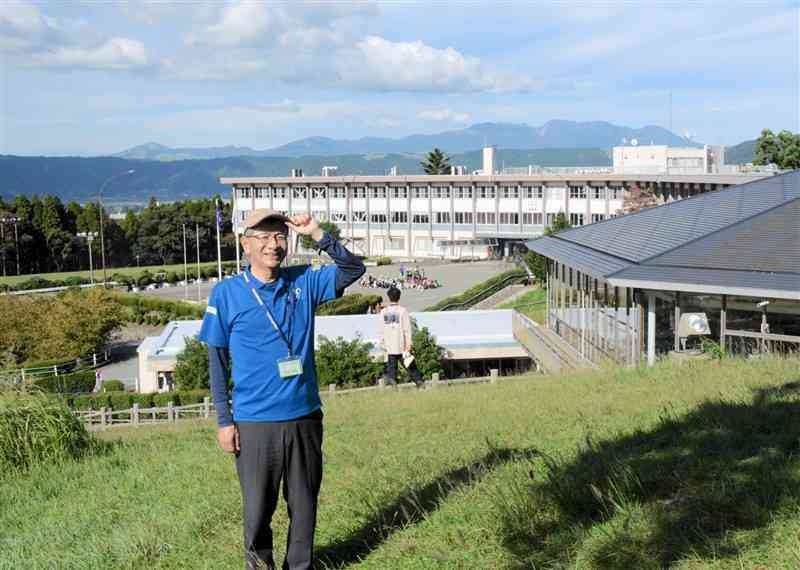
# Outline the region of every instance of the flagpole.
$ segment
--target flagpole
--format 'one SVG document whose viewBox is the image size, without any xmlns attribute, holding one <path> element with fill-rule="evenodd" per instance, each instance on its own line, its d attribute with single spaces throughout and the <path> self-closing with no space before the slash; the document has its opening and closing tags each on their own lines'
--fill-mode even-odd
<svg viewBox="0 0 800 570">
<path fill-rule="evenodd" d="M 222 281 L 222 273 L 221 250 L 220 231 L 220 227 L 221 215 L 218 215 L 220 211 L 219 208 L 219 200 L 216 200 L 215 205 L 215 220 L 216 230 L 217 244 L 218 266 L 218 277 L 219 281 Z"/>
<path fill-rule="evenodd" d="M 196 223 L 196 237 L 197 259 L 197 288 L 198 302 L 201 301 L 200 274 L 200 254 L 199 231 L 199 223 Z"/>
<path fill-rule="evenodd" d="M 185 276 L 184 279 L 185 299 L 189 300 L 188 299 L 189 294 L 188 289 L 188 263 L 187 256 L 186 233 L 186 224 L 183 224 L 183 245 L 184 267 L 184 272 Z"/>
</svg>

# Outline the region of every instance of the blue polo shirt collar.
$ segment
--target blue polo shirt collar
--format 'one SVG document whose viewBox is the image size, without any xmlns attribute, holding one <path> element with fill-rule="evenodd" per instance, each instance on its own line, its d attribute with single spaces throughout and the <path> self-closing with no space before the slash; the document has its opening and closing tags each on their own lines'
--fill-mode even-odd
<svg viewBox="0 0 800 570">
<path fill-rule="evenodd" d="M 251 266 L 248 265 L 244 272 L 247 274 L 247 279 L 251 280 L 255 285 L 257 289 L 265 289 L 274 287 L 276 292 L 281 290 L 287 287 L 286 280 L 284 279 L 285 269 L 281 267 L 279 273 L 277 280 L 269 283 L 260 281 L 257 277 L 255 277 L 251 270 Z"/>
</svg>

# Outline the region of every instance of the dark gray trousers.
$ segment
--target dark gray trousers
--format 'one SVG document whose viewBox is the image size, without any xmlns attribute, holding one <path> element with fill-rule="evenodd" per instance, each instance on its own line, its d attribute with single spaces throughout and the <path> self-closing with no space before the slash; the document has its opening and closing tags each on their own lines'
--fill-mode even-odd
<svg viewBox="0 0 800 570">
<path fill-rule="evenodd" d="M 322 476 L 322 412 L 318 411 L 308 416 L 285 422 L 241 422 L 237 424 L 240 437 L 240 451 L 236 460 L 243 502 L 245 569 L 275 568 L 273 553 L 272 516 L 276 508 L 281 482 L 284 499 L 287 503 L 290 522 L 287 540 L 286 558 L 283 565 L 284 570 L 313 569 L 313 546 L 318 497 Z"/>
</svg>

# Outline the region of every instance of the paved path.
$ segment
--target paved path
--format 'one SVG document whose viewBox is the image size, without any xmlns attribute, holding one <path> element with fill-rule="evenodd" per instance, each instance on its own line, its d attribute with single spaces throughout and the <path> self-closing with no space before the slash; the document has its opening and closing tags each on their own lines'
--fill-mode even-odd
<svg viewBox="0 0 800 570">
<path fill-rule="evenodd" d="M 418 266 L 424 269 L 426 276 L 440 281 L 443 286 L 437 289 L 419 290 L 410 289 L 402 291 L 401 303 L 412 311 L 419 311 L 438 302 L 451 295 L 457 294 L 499 273 L 512 269 L 514 265 L 499 261 L 482 261 L 480 262 L 458 263 L 424 262 L 417 264 L 406 264 L 407 267 Z M 191 285 L 187 288 L 183 287 L 174 287 L 145 291 L 144 294 L 176 299 L 187 299 L 196 303 L 198 299 L 198 285 Z M 367 268 L 368 273 L 376 277 L 389 278 L 398 278 L 400 263 L 391 265 Z M 347 289 L 346 293 L 367 293 L 385 295 L 385 289 L 362 288 L 356 284 Z M 204 304 L 214 283 L 201 283 L 199 297 Z"/>
</svg>

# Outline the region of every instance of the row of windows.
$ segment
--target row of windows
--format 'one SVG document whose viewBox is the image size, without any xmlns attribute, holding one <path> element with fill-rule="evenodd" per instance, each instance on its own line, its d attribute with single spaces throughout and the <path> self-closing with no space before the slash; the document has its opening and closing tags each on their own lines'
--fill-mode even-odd
<svg viewBox="0 0 800 570">
<path fill-rule="evenodd" d="M 413 198 L 426 198 L 449 199 L 451 196 L 456 199 L 473 199 L 471 198 L 493 199 L 498 196 L 507 199 L 516 199 L 520 197 L 527 199 L 544 199 L 545 189 L 541 186 L 491 186 L 461 187 L 430 186 L 432 187 L 413 187 L 411 194 Z M 408 198 L 408 187 L 369 187 L 357 186 L 350 188 L 351 198 L 387 198 L 404 199 Z M 316 199 L 325 199 L 329 189 L 331 198 L 347 198 L 347 187 L 310 186 L 312 187 L 296 186 L 291 188 L 291 198 L 305 200 L 309 198 Z M 607 193 L 609 199 L 618 199 L 622 197 L 622 189 L 615 188 L 576 186 L 569 186 L 569 194 L 571 199 L 585 199 L 590 194 L 593 199 L 605 199 Z M 290 189 L 283 187 L 238 187 L 239 197 L 243 199 L 254 198 L 258 199 L 275 198 L 286 198 L 290 193 Z M 553 188 L 548 191 L 549 198 L 559 199 L 563 196 L 561 188 Z"/>
<path fill-rule="evenodd" d="M 454 212 L 452 218 L 450 212 L 434 212 L 432 215 L 434 224 L 450 224 L 452 219 L 456 225 L 472 225 L 473 221 L 479 225 L 518 225 L 521 219 L 523 225 L 542 225 L 545 218 L 542 212 L 525 212 L 521 214 L 514 212 L 502 212 L 498 214 L 494 212 Z M 388 220 L 396 224 L 407 224 L 409 219 L 408 211 L 392 211 L 389 216 L 384 212 L 367 214 L 367 212 L 353 210 L 351 214 L 351 223 L 366 223 L 368 219 L 373 224 L 386 224 Z M 414 224 L 431 224 L 431 215 L 424 213 L 413 213 L 410 220 Z M 348 223 L 347 212 L 332 211 L 330 215 L 330 221 L 336 223 Z M 585 217 L 583 213 L 570 213 L 569 218 L 571 225 L 576 226 L 584 225 Z M 313 216 L 319 221 L 328 221 L 328 214 L 323 211 L 313 211 Z M 592 224 L 606 219 L 605 214 L 591 214 Z M 553 224 L 557 214 L 548 213 L 546 217 L 548 226 Z M 242 222 L 245 218 L 249 211 L 239 211 L 239 217 Z M 283 215 L 289 212 L 282 211 Z"/>
</svg>

